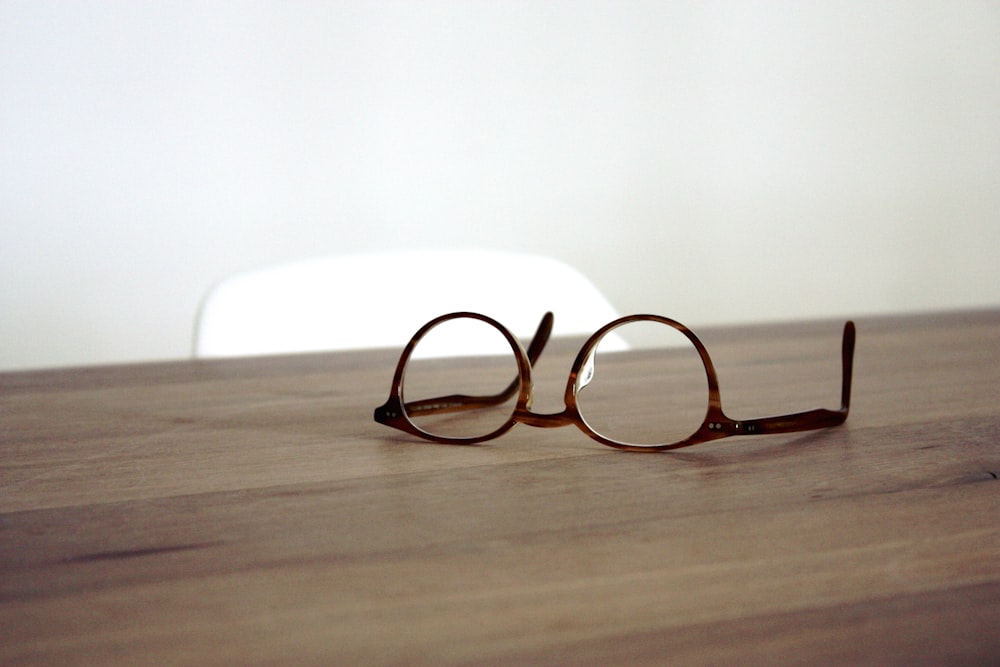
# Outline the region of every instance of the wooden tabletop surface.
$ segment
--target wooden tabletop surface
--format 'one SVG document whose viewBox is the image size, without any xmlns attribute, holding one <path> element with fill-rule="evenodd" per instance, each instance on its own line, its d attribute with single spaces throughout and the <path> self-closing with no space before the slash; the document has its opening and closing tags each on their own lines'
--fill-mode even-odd
<svg viewBox="0 0 1000 667">
<path fill-rule="evenodd" d="M 777 664 L 1000 664 L 1000 310 L 858 320 L 852 413 L 844 426 L 806 433 L 725 439 L 674 452 L 630 454 L 602 446 L 574 428 L 538 429 L 520 425 L 497 441 L 466 447 L 426 443 L 372 422 L 372 409 L 386 398 L 398 350 L 51 370 L 0 375 L 0 661 L 1 665 L 504 664 L 772 665 Z M 841 321 L 698 330 L 716 364 L 726 411 L 737 419 L 838 404 Z M 536 368 L 536 409 L 558 411 L 576 341 L 554 341 Z"/>
</svg>

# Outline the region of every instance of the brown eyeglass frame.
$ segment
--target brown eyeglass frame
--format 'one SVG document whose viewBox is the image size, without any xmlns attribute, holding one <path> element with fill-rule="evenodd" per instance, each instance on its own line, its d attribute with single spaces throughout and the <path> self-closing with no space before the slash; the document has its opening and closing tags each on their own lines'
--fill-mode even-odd
<svg viewBox="0 0 1000 667">
<path fill-rule="evenodd" d="M 374 421 L 434 442 L 446 444 L 474 444 L 499 437 L 519 423 L 544 428 L 573 424 L 590 437 L 608 446 L 629 451 L 661 451 L 681 448 L 731 436 L 776 434 L 812 430 L 840 425 L 846 420 L 849 412 L 855 340 L 855 324 L 847 320 L 843 329 L 841 407 L 835 410 L 821 408 L 800 412 L 754 419 L 735 420 L 723 412 L 717 374 L 707 349 L 692 331 L 675 320 L 656 315 L 640 314 L 621 317 L 603 326 L 584 343 L 572 366 L 567 383 L 564 410 L 551 415 L 531 412 L 532 392 L 531 370 L 551 336 L 554 318 L 551 312 L 544 315 L 527 350 L 508 329 L 490 317 L 472 312 L 455 312 L 435 318 L 419 329 L 404 349 L 396 368 L 388 400 L 374 411 Z M 641 445 L 613 440 L 593 430 L 582 416 L 577 405 L 577 378 L 603 336 L 618 326 L 639 321 L 658 322 L 672 327 L 687 337 L 697 350 L 706 371 L 708 383 L 708 405 L 706 415 L 700 427 L 684 440 L 660 445 Z M 458 394 L 404 403 L 402 389 L 406 367 L 416 346 L 431 329 L 447 321 L 460 318 L 469 318 L 482 321 L 498 329 L 512 347 L 518 367 L 518 377 L 501 393 L 490 396 L 471 396 Z M 505 423 L 488 434 L 469 437 L 440 436 L 423 430 L 411 421 L 408 415 L 413 413 L 434 414 L 467 410 L 500 404 L 512 397 L 519 392 L 515 409 Z"/>
</svg>

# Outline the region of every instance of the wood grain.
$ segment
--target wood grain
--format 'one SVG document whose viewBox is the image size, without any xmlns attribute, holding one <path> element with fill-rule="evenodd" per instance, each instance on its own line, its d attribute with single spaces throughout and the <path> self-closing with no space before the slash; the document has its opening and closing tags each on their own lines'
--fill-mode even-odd
<svg viewBox="0 0 1000 667">
<path fill-rule="evenodd" d="M 639 664 L 998 664 L 1000 652 L 1000 529 L 997 524 L 1000 459 L 1000 311 L 859 319 L 853 412 L 843 427 L 810 433 L 724 440 L 670 453 L 636 454 L 609 450 L 572 428 L 543 430 L 520 426 L 499 440 L 471 448 L 426 444 L 374 424 L 370 412 L 386 398 L 396 350 L 0 374 L 0 665 L 124 664 Z M 839 394 L 839 321 L 699 330 L 719 370 L 724 407 L 740 418 L 836 404 Z M 536 369 L 536 408 L 557 410 L 577 341 L 555 341 Z"/>
</svg>

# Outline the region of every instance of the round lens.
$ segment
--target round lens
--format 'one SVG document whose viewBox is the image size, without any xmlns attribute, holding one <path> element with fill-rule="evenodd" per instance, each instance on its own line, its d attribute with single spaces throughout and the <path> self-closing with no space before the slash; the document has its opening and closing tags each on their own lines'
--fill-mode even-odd
<svg viewBox="0 0 1000 667">
<path fill-rule="evenodd" d="M 491 434 L 505 425 L 513 413 L 519 395 L 521 382 L 514 349 L 501 331 L 489 323 L 468 316 L 444 321 L 426 333 L 414 349 L 406 365 L 402 389 L 406 413 L 411 422 L 428 434 L 451 438 L 472 438 Z"/>
<path fill-rule="evenodd" d="M 695 346 L 682 332 L 667 324 L 653 320 L 642 320 L 621 325 L 610 331 L 629 343 L 632 349 L 620 352 L 608 334 L 593 347 L 577 378 L 577 405 L 582 418 L 594 432 L 620 443 L 642 446 L 670 444 L 684 440 L 701 426 L 708 410 L 708 382 L 705 367 Z"/>
</svg>

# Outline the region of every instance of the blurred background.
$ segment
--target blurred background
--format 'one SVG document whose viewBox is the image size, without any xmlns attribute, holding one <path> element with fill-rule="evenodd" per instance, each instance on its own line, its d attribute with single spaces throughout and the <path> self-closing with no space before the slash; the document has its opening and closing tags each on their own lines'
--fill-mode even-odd
<svg viewBox="0 0 1000 667">
<path fill-rule="evenodd" d="M 1000 305 L 1000 5 L 994 1 L 552 1 L 192 2 L 0 0 L 0 370 L 187 357 L 199 301 L 212 284 L 232 272 L 303 257 L 397 248 L 465 247 L 531 251 L 561 258 L 590 276 L 621 312 L 654 311 L 694 326 Z"/>
</svg>

